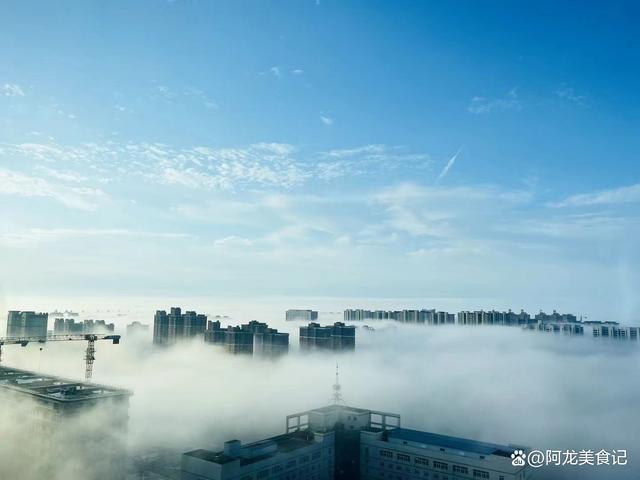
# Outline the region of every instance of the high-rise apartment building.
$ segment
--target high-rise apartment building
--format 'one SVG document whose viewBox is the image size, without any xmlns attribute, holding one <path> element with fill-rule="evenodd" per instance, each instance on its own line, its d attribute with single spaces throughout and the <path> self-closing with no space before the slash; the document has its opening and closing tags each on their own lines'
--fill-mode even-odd
<svg viewBox="0 0 640 480">
<path fill-rule="evenodd" d="M 299 338 L 301 350 L 319 349 L 344 350 L 355 350 L 355 326 L 348 326 L 341 322 L 337 322 L 332 325 L 326 326 L 322 326 L 317 323 L 313 322 L 305 326 L 301 326 L 299 330 L 300 333 Z"/>
<path fill-rule="evenodd" d="M 105 320 L 100 320 L 86 319 L 80 322 L 75 322 L 74 318 L 54 318 L 54 335 L 92 334 L 107 334 L 115 332 L 115 326 L 112 322 L 107 324 Z"/>
<path fill-rule="evenodd" d="M 224 346 L 229 353 L 244 353 L 251 354 L 255 353 L 259 355 L 270 356 L 276 356 L 288 352 L 289 348 L 289 334 L 280 332 L 276 329 L 271 328 L 265 323 L 254 320 L 240 326 L 230 326 L 222 329 L 219 321 L 209 321 L 204 336 L 205 342 Z"/>
<path fill-rule="evenodd" d="M 314 321 L 318 319 L 318 311 L 299 309 L 291 309 L 287 310 L 285 316 L 287 321 L 303 321 L 310 322 Z"/>
<path fill-rule="evenodd" d="M 36 313 L 33 311 L 9 311 L 7 318 L 7 337 L 20 338 L 30 337 L 31 338 L 46 339 L 47 335 L 48 319 L 48 313 Z"/>
<path fill-rule="evenodd" d="M 183 314 L 180 307 L 172 307 L 169 313 L 163 310 L 156 311 L 154 318 L 154 322 L 153 343 L 160 345 L 168 345 L 173 344 L 180 340 L 198 337 L 204 338 L 204 332 L 206 328 L 207 318 L 205 314 L 198 314 L 194 311 L 188 311 Z"/>
<path fill-rule="evenodd" d="M 336 404 L 291 415 L 286 418 L 286 433 L 245 445 L 238 440 L 226 442 L 223 450 L 217 452 L 200 449 L 183 454 L 181 467 L 183 480 L 269 480 L 274 479 L 347 480 L 412 479 L 449 480 L 484 479 L 495 480 L 527 480 L 531 478 L 529 466 L 513 466 L 511 455 L 516 450 L 526 450 L 520 446 L 495 444 L 402 428 L 399 415 Z"/>
<path fill-rule="evenodd" d="M 126 326 L 126 330 L 127 336 L 136 335 L 148 334 L 149 330 L 149 324 L 143 324 L 138 321 L 134 321 Z"/>
</svg>

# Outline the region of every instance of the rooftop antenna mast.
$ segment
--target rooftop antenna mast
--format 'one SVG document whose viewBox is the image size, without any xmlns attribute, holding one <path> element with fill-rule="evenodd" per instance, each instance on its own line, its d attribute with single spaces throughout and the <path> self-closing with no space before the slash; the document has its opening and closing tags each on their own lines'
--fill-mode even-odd
<svg viewBox="0 0 640 480">
<path fill-rule="evenodd" d="M 333 386 L 333 394 L 332 399 L 334 405 L 344 405 L 344 401 L 342 397 L 341 386 L 339 380 L 339 367 L 337 362 L 336 367 L 335 382 Z"/>
</svg>

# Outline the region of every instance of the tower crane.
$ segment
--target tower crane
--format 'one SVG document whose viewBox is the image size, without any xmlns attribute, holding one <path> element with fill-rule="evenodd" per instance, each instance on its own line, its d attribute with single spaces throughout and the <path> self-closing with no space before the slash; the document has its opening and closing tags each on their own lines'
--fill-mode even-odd
<svg viewBox="0 0 640 480">
<path fill-rule="evenodd" d="M 43 344 L 47 342 L 58 341 L 88 341 L 85 353 L 85 381 L 91 381 L 93 369 L 93 364 L 95 360 L 95 342 L 98 340 L 111 340 L 113 344 L 119 344 L 121 336 L 117 335 L 89 334 L 76 334 L 74 335 L 49 335 L 45 337 L 0 337 L 0 363 L 2 359 L 2 349 L 3 345 L 20 345 L 25 348 L 29 343 L 38 343 Z"/>
</svg>

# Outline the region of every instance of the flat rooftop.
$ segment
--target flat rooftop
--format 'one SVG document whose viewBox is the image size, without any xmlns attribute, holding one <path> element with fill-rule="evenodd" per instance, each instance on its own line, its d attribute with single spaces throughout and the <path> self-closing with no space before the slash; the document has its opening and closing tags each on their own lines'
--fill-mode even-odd
<svg viewBox="0 0 640 480">
<path fill-rule="evenodd" d="M 66 379 L 61 377 L 4 366 L 0 366 L 0 391 L 6 390 L 28 395 L 41 400 L 62 403 L 80 402 L 113 397 L 128 397 L 132 395 L 131 391 L 119 388 L 85 382 Z"/>
<path fill-rule="evenodd" d="M 298 431 L 290 433 L 284 434 L 247 444 L 243 444 L 241 448 L 241 454 L 237 456 L 231 456 L 225 455 L 223 451 L 214 452 L 209 450 L 199 449 L 184 453 L 186 455 L 210 462 L 220 464 L 224 464 L 236 460 L 240 460 L 241 465 L 247 465 L 278 454 L 290 452 L 314 444 L 314 440 L 313 435 L 305 431 Z M 267 453 L 248 456 L 250 451 L 256 449 L 260 452 L 260 447 L 265 447 L 271 445 L 276 445 L 275 451 Z"/>
<path fill-rule="evenodd" d="M 388 439 L 395 439 L 418 444 L 415 446 L 428 446 L 477 454 L 482 455 L 495 455 L 509 457 L 513 451 L 514 447 L 454 437 L 432 433 L 400 428 L 388 431 Z"/>
</svg>

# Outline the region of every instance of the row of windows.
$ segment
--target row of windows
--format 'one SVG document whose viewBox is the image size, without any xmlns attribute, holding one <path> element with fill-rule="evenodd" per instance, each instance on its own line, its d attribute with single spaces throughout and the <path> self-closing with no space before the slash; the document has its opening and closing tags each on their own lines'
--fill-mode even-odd
<svg viewBox="0 0 640 480">
<path fill-rule="evenodd" d="M 489 472 L 483 470 L 473 469 L 473 478 L 488 479 L 490 478 Z M 439 461 L 433 460 L 433 468 L 438 470 L 445 471 L 449 471 L 449 464 Z M 453 465 L 452 469 L 454 473 L 465 474 L 470 473 L 467 467 L 457 465 Z M 426 458 L 415 456 L 413 462 L 417 465 L 423 465 L 428 466 L 430 462 Z M 406 462 L 410 462 L 411 459 L 409 455 L 397 453 L 395 458 L 399 461 Z M 380 457 L 389 458 L 393 458 L 393 452 L 389 450 L 380 450 L 379 453 Z M 502 475 L 499 480 L 505 480 Z M 383 462 L 380 466 L 384 466 Z M 399 466 L 397 470 L 401 470 Z"/>
<path fill-rule="evenodd" d="M 266 469 L 259 471 L 256 475 L 255 479 L 263 479 L 268 477 L 270 473 L 274 475 L 282 472 L 285 468 L 288 470 L 295 467 L 297 462 L 295 458 L 287 462 L 285 467 L 281 464 L 273 466 L 270 471 Z M 301 467 L 301 471 L 317 470 L 321 468 L 320 463 L 314 463 L 309 466 Z M 241 476 L 241 480 L 253 480 L 254 478 L 252 474 Z M 309 459 L 307 456 L 300 458 L 300 463 L 308 463 Z M 316 452 L 312 455 L 314 459 L 320 458 L 320 452 Z M 291 472 L 293 478 L 297 477 L 296 473 Z M 330 466 L 330 461 L 326 464 Z M 286 478 L 290 478 L 288 474 Z"/>
</svg>

